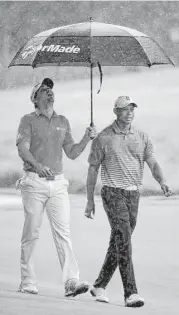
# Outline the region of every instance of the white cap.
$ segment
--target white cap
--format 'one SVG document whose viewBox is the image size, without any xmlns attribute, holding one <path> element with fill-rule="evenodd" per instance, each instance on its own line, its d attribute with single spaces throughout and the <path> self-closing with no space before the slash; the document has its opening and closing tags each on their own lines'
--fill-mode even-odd
<svg viewBox="0 0 179 315">
<path fill-rule="evenodd" d="M 34 97 L 37 91 L 38 91 L 42 84 L 40 83 L 39 83 L 35 85 L 32 90 L 30 98 L 33 103 L 34 103 L 34 99 L 35 101 Z"/>
<path fill-rule="evenodd" d="M 118 97 L 114 104 L 114 108 L 122 108 L 120 109 L 124 108 L 129 105 L 132 104 L 136 107 L 138 106 L 134 103 L 134 102 L 132 98 L 129 96 L 121 96 L 119 97 Z"/>
</svg>

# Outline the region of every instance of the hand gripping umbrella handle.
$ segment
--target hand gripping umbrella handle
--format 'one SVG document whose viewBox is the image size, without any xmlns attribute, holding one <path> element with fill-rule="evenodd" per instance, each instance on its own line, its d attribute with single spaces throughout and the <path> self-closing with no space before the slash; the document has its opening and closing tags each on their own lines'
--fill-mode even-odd
<svg viewBox="0 0 179 315">
<path fill-rule="evenodd" d="M 90 127 L 94 128 L 92 127 L 94 127 L 94 123 L 92 121 L 90 124 Z M 94 139 L 95 137 L 94 136 L 90 136 L 90 139 Z"/>
</svg>

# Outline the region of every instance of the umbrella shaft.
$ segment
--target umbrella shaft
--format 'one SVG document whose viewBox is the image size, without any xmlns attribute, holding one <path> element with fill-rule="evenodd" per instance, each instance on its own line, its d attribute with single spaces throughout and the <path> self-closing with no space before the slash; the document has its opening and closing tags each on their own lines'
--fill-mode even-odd
<svg viewBox="0 0 179 315">
<path fill-rule="evenodd" d="M 94 126 L 93 117 L 93 69 L 92 64 L 91 62 L 90 72 L 90 76 L 91 90 L 91 121 L 90 125 L 91 127 Z"/>
</svg>

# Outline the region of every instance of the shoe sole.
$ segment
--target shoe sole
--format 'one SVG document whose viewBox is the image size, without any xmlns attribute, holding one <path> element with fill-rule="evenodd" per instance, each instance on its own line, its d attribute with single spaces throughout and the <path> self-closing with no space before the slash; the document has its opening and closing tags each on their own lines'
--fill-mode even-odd
<svg viewBox="0 0 179 315">
<path fill-rule="evenodd" d="M 30 294 L 37 295 L 38 293 L 39 292 L 30 291 L 22 290 L 18 290 L 18 292 L 26 294 Z"/>
<path fill-rule="evenodd" d="M 142 301 L 138 301 L 127 305 L 126 303 L 126 307 L 131 307 L 135 308 L 144 306 L 144 302 Z"/>
<path fill-rule="evenodd" d="M 98 302 L 105 303 L 109 303 L 109 300 L 103 300 L 96 298 L 97 303 Z M 94 297 L 96 297 L 96 294 L 92 291 L 94 290 L 90 290 L 90 294 Z"/>
<path fill-rule="evenodd" d="M 89 289 L 89 285 L 83 285 L 79 287 L 73 292 L 65 294 L 65 297 L 74 297 L 81 294 L 86 293 Z"/>
<path fill-rule="evenodd" d="M 96 301 L 102 303 L 109 303 L 109 300 L 104 300 L 96 298 Z"/>
</svg>

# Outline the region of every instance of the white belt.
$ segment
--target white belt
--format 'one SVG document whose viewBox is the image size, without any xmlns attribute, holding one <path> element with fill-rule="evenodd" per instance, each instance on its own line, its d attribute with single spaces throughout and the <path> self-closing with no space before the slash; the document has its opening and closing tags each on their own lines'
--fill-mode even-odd
<svg viewBox="0 0 179 315">
<path fill-rule="evenodd" d="M 138 187 L 136 185 L 132 185 L 132 186 L 125 187 L 124 189 L 128 191 L 134 191 L 138 190 Z"/>
<path fill-rule="evenodd" d="M 33 178 L 31 179 L 38 178 L 48 180 L 55 180 L 64 179 L 64 175 L 62 174 L 51 176 L 45 177 L 41 177 L 36 173 L 28 171 L 25 171 L 25 173 L 28 177 Z"/>
</svg>

